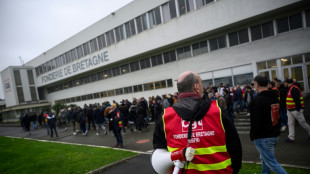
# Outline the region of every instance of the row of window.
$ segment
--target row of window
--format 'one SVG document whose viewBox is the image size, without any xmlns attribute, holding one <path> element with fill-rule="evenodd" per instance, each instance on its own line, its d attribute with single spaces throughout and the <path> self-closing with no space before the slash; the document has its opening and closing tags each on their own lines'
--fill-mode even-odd
<svg viewBox="0 0 310 174">
<path fill-rule="evenodd" d="M 250 42 L 249 35 L 251 35 L 252 41 L 258 40 L 267 37 L 274 36 L 275 30 L 274 32 L 273 21 L 268 22 L 248 28 L 226 34 L 207 40 L 206 40 L 190 45 L 160 54 L 149 57 L 133 62 L 109 69 L 101 71 L 97 73 L 91 74 L 85 77 L 74 80 L 53 86 L 47 89 L 49 93 L 73 87 L 97 81 L 127 73 L 145 69 L 167 63 L 206 53 L 210 51 L 214 51 L 228 46 L 233 46 L 245 43 Z M 291 20 L 291 24 L 293 25 L 294 21 Z M 227 41 L 227 36 L 228 38 L 228 44 Z M 293 16 L 297 15 L 292 15 Z"/>
<path fill-rule="evenodd" d="M 81 96 L 73 97 L 55 101 L 55 103 L 70 103 L 88 100 L 100 98 L 110 97 L 113 96 L 126 94 L 139 92 L 151 90 L 160 89 L 164 88 L 173 87 L 173 84 L 172 79 L 169 79 L 165 80 L 153 82 L 142 84 L 115 89 L 99 92 L 85 95 Z"/>
<path fill-rule="evenodd" d="M 182 15 L 190 11 L 194 10 L 194 1 L 196 1 L 196 9 L 201 7 L 215 0 L 181 0 L 177 1 L 178 7 L 175 0 L 171 0 L 166 3 L 151 10 L 111 30 L 71 50 L 41 65 L 36 68 L 36 76 L 46 73 L 64 65 L 74 61 L 89 54 L 109 46 L 120 41 L 133 36 L 146 30 L 153 28 L 153 27 L 162 23 L 167 22 L 177 16 L 177 9 L 179 9 L 179 14 Z"/>
<path fill-rule="evenodd" d="M 17 94 L 19 103 L 24 103 L 25 101 L 23 89 L 22 85 L 22 81 L 20 73 L 20 70 L 15 70 L 17 69 L 13 70 L 14 77 L 15 81 L 16 89 Z M 36 91 L 34 79 L 33 72 L 32 70 L 27 70 L 28 83 L 30 90 L 31 99 L 32 101 L 36 101 L 38 100 Z"/>
</svg>

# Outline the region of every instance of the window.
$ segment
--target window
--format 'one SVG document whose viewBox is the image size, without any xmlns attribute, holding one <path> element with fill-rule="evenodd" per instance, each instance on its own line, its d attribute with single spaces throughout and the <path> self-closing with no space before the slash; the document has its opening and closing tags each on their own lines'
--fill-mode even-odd
<svg viewBox="0 0 310 174">
<path fill-rule="evenodd" d="M 20 73 L 20 71 L 18 70 L 13 70 L 15 81 L 15 85 L 17 86 L 21 86 L 22 84 Z"/>
<path fill-rule="evenodd" d="M 306 53 L 308 54 L 305 54 L 305 60 L 306 62 L 310 62 L 310 53 Z M 310 79 L 309 82 L 310 84 Z M 310 74 L 310 71 L 309 72 Z M 310 87 L 310 86 L 309 85 L 309 87 Z"/>
<path fill-rule="evenodd" d="M 131 33 L 130 29 L 130 25 L 128 21 L 127 23 L 125 23 L 126 37 L 128 38 L 132 36 Z"/>
<path fill-rule="evenodd" d="M 104 78 L 104 73 L 103 72 L 99 72 L 97 73 L 98 79 L 99 80 L 105 79 Z"/>
<path fill-rule="evenodd" d="M 77 56 L 76 49 L 73 49 L 70 51 L 71 55 L 71 60 L 72 62 L 76 60 L 77 58 Z M 84 56 L 85 54 L 85 49 L 84 51 Z"/>
<path fill-rule="evenodd" d="M 212 51 L 226 47 L 226 39 L 225 35 L 221 36 L 220 36 L 209 40 L 210 44 L 210 50 Z"/>
<path fill-rule="evenodd" d="M 104 79 L 106 79 L 112 77 L 112 72 L 110 68 L 109 70 L 105 70 L 104 73 Z"/>
<path fill-rule="evenodd" d="M 302 28 L 302 18 L 301 13 L 300 13 L 290 16 L 289 17 L 290 30 L 299 29 L 297 28 Z"/>
<path fill-rule="evenodd" d="M 154 85 L 152 81 L 151 83 L 149 83 L 143 84 L 144 90 L 145 91 L 149 90 L 153 90 L 154 89 Z"/>
<path fill-rule="evenodd" d="M 281 58 L 281 65 L 284 66 L 291 65 L 291 61 L 290 57 L 284 57 L 286 58 Z"/>
<path fill-rule="evenodd" d="M 134 19 L 133 18 L 130 22 L 129 20 L 131 33 L 132 36 L 136 34 L 136 31 Z"/>
<path fill-rule="evenodd" d="M 196 3 L 197 9 L 200 8 L 205 5 L 204 2 L 205 4 L 204 0 L 196 0 Z"/>
<path fill-rule="evenodd" d="M 191 57 L 191 53 L 190 46 L 188 46 L 181 48 L 177 49 L 177 54 L 178 60 L 181 60 L 186 58 Z"/>
<path fill-rule="evenodd" d="M 22 87 L 16 87 L 17 94 L 19 103 L 21 103 L 25 102 L 24 95 Z"/>
<path fill-rule="evenodd" d="M 122 95 L 123 93 L 123 88 L 118 88 L 120 89 L 115 89 L 115 94 L 118 95 Z"/>
<path fill-rule="evenodd" d="M 31 100 L 33 101 L 37 101 L 38 99 L 37 94 L 36 87 L 32 86 L 30 86 L 30 90 Z"/>
<path fill-rule="evenodd" d="M 234 83 L 237 84 L 241 85 L 246 84 L 251 84 L 251 83 L 253 79 L 253 73 L 249 73 L 247 74 L 235 75 L 234 78 Z M 228 84 L 229 85 L 232 83 Z M 226 82 L 225 84 L 227 84 Z"/>
<path fill-rule="evenodd" d="M 71 102 L 76 102 L 76 97 L 73 97 L 69 100 L 71 100 Z"/>
<path fill-rule="evenodd" d="M 97 73 L 96 74 L 92 74 L 91 77 L 91 82 L 94 82 L 98 80 Z"/>
<path fill-rule="evenodd" d="M 40 75 L 43 74 L 43 65 L 40 65 L 39 68 L 39 73 Z"/>
<path fill-rule="evenodd" d="M 49 62 L 51 62 L 51 70 L 55 69 L 56 66 L 55 59 L 53 59 Z"/>
<path fill-rule="evenodd" d="M 168 79 L 167 82 L 167 86 L 169 87 L 173 87 L 172 79 Z"/>
<path fill-rule="evenodd" d="M 39 73 L 39 68 L 37 67 L 35 68 L 36 76 L 37 76 L 41 75 Z"/>
<path fill-rule="evenodd" d="M 270 68 L 276 68 L 277 67 L 276 62 L 276 60 L 271 60 L 267 61 L 267 67 Z"/>
<path fill-rule="evenodd" d="M 115 29 L 116 41 L 118 42 L 124 39 L 124 32 L 123 25 L 121 25 Z"/>
<path fill-rule="evenodd" d="M 214 79 L 215 86 L 219 86 L 221 83 L 226 84 L 230 86 L 232 86 L 232 78 L 230 75 L 229 77 L 225 77 L 219 78 Z"/>
<path fill-rule="evenodd" d="M 121 74 L 125 74 L 130 72 L 129 68 L 129 64 L 125 64 L 127 65 L 122 65 L 121 68 Z"/>
<path fill-rule="evenodd" d="M 163 64 L 162 55 L 160 54 L 161 55 L 152 56 L 151 59 L 152 63 L 152 67 Z"/>
<path fill-rule="evenodd" d="M 274 33 L 273 22 L 271 21 L 263 24 L 262 23 L 262 28 L 263 38 L 270 37 L 270 36 L 274 36 Z"/>
<path fill-rule="evenodd" d="M 303 62 L 303 60 L 302 55 L 294 55 L 296 56 L 292 56 L 292 63 L 295 64 L 302 64 Z"/>
<path fill-rule="evenodd" d="M 116 68 L 112 68 L 113 77 L 116 76 L 120 75 L 120 67 L 114 67 Z"/>
<path fill-rule="evenodd" d="M 72 84 L 73 82 L 73 86 L 78 86 L 83 84 L 83 80 L 79 79 L 75 79 L 77 80 L 73 80 Z"/>
<path fill-rule="evenodd" d="M 162 81 L 158 81 L 154 82 L 155 86 L 155 89 L 166 88 L 166 81 L 164 80 Z"/>
<path fill-rule="evenodd" d="M 93 99 L 93 94 L 89 94 L 85 97 L 87 97 L 87 100 Z"/>
<path fill-rule="evenodd" d="M 150 58 L 147 58 L 140 60 L 141 70 L 147 68 L 149 68 L 151 66 L 150 63 Z"/>
<path fill-rule="evenodd" d="M 66 61 L 66 63 L 70 63 L 72 61 L 71 56 L 71 51 L 69 51 L 65 53 Z"/>
<path fill-rule="evenodd" d="M 169 52 L 167 52 L 163 54 L 164 58 L 164 63 L 168 63 L 171 62 L 176 61 L 176 57 L 175 50 Z"/>
<path fill-rule="evenodd" d="M 87 42 L 83 44 L 84 54 L 85 57 L 87 55 L 90 54 L 90 49 L 89 42 Z"/>
<path fill-rule="evenodd" d="M 175 0 L 170 0 L 169 3 L 170 15 L 171 19 L 175 18 L 177 14 L 176 13 L 176 7 Z"/>
<path fill-rule="evenodd" d="M 185 0 L 178 0 L 178 2 L 179 12 L 180 16 L 186 13 L 186 11 Z"/>
<path fill-rule="evenodd" d="M 104 92 L 100 92 L 100 95 L 103 99 L 103 97 L 107 97 L 108 96 L 107 91 L 102 91 Z"/>
<path fill-rule="evenodd" d="M 264 62 L 258 62 L 257 65 L 257 69 L 259 70 L 266 69 L 267 68 L 265 60 Z"/>
<path fill-rule="evenodd" d="M 105 48 L 106 47 L 106 43 L 105 36 L 103 33 L 101 36 L 97 37 L 98 41 L 98 43 L 99 49 Z"/>
<path fill-rule="evenodd" d="M 309 27 L 310 25 L 310 10 L 307 10 L 306 13 L 306 26 Z M 310 81 L 309 82 L 310 84 Z"/>
<path fill-rule="evenodd" d="M 248 29 L 246 29 L 238 31 L 239 41 L 240 44 L 244 44 L 243 43 L 249 42 L 248 31 Z"/>
<path fill-rule="evenodd" d="M 115 43 L 114 31 L 112 30 L 111 30 L 107 32 L 106 35 L 107 46 L 109 46 Z"/>
<path fill-rule="evenodd" d="M 86 97 L 88 96 L 84 95 L 82 97 L 81 95 L 81 100 L 84 101 L 88 98 Z"/>
<path fill-rule="evenodd" d="M 233 32 L 228 34 L 230 46 L 233 46 L 244 43 L 249 42 L 248 31 L 247 29 L 243 29 L 245 30 L 241 30 L 237 32 Z"/>
<path fill-rule="evenodd" d="M 163 22 L 167 22 L 167 21 L 171 20 L 171 16 L 169 7 L 169 3 L 166 3 L 162 5 L 163 20 Z"/>
<path fill-rule="evenodd" d="M 77 52 L 78 58 L 84 57 L 83 56 L 83 50 L 82 45 L 77 47 Z"/>
<path fill-rule="evenodd" d="M 77 102 L 81 101 L 81 97 L 79 96 L 77 97 L 76 98 L 76 102 Z"/>
<path fill-rule="evenodd" d="M 155 16 L 156 25 L 158 25 L 162 23 L 161 20 L 160 8 L 158 7 L 157 6 L 154 10 Z"/>
<path fill-rule="evenodd" d="M 138 33 L 139 33 L 143 31 L 148 29 L 147 16 L 147 14 L 144 14 L 136 18 L 137 28 Z"/>
<path fill-rule="evenodd" d="M 137 61 L 130 63 L 130 68 L 131 72 L 132 72 L 140 70 L 139 63 L 140 62 Z"/>
<path fill-rule="evenodd" d="M 110 97 L 111 96 L 115 96 L 115 94 L 114 90 L 111 90 L 107 91 L 108 96 Z"/>
<path fill-rule="evenodd" d="M 28 79 L 29 83 L 29 85 L 35 85 L 34 82 L 33 71 L 31 70 L 27 70 Z"/>
<path fill-rule="evenodd" d="M 250 28 L 251 30 L 251 35 L 252 41 L 258 40 L 263 38 L 262 37 L 261 25 L 256 25 L 258 26 L 254 26 Z M 229 40 L 231 42 L 230 37 Z M 229 44 L 231 45 L 231 43 Z"/>
<path fill-rule="evenodd" d="M 215 0 L 205 0 L 206 2 L 206 4 L 213 2 Z"/>
<path fill-rule="evenodd" d="M 124 94 L 131 93 L 133 92 L 131 85 L 130 87 L 125 87 L 124 90 Z"/>
<path fill-rule="evenodd" d="M 142 89 L 142 85 L 135 85 L 134 87 L 133 85 L 134 92 L 139 92 L 144 91 Z"/>
<path fill-rule="evenodd" d="M 83 79 L 84 84 L 87 84 L 91 82 L 91 77 L 89 76 L 85 77 Z"/>
<path fill-rule="evenodd" d="M 204 42 L 200 42 L 192 45 L 193 52 L 193 56 L 199 55 L 205 53 L 209 52 L 208 51 L 208 46 L 207 41 L 202 41 Z"/>
<path fill-rule="evenodd" d="M 94 51 L 98 51 L 97 41 L 95 37 L 94 40 L 93 38 L 90 42 L 91 49 L 91 53 L 96 52 Z"/>
<path fill-rule="evenodd" d="M 136 18 L 137 28 L 137 32 L 139 33 L 143 31 L 142 26 L 141 16 L 140 16 Z"/>
</svg>

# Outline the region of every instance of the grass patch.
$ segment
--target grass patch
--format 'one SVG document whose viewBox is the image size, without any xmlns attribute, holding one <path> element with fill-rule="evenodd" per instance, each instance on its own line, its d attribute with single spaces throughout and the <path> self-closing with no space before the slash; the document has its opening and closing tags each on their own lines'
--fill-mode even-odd
<svg viewBox="0 0 310 174">
<path fill-rule="evenodd" d="M 75 173 L 73 174 L 85 173 L 122 159 L 135 155 L 135 153 L 131 152 L 116 150 L 108 148 L 101 148 L 84 146 L 63 144 L 44 142 L 40 142 L 33 140 L 28 140 L 24 139 L 1 137 L 0 135 L 0 174 L 17 173 L 29 173 L 60 174 Z"/>
<path fill-rule="evenodd" d="M 239 174 L 260 174 L 262 169 L 262 165 L 258 164 L 253 164 L 243 163 L 242 166 L 242 168 L 239 172 Z M 284 169 L 288 172 L 286 173 L 293 174 L 309 174 L 310 172 L 310 170 L 296 168 L 284 167 Z"/>
</svg>

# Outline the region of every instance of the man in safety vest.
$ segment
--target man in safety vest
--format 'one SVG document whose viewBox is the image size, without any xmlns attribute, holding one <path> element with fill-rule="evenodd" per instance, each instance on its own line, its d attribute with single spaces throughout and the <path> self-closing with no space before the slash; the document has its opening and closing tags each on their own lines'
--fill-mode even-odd
<svg viewBox="0 0 310 174">
<path fill-rule="evenodd" d="M 266 174 L 272 171 L 277 174 L 288 174 L 283 168 L 277 161 L 274 154 L 276 145 L 278 141 L 280 133 L 280 118 L 279 109 L 280 107 L 277 94 L 273 91 L 268 89 L 268 77 L 259 75 L 254 78 L 254 86 L 258 94 L 253 100 L 250 105 L 250 122 L 251 126 L 250 133 L 250 138 L 254 143 L 257 149 L 260 154 L 260 158 L 262 162 L 262 173 Z"/>
<path fill-rule="evenodd" d="M 288 138 L 283 141 L 291 143 L 294 142 L 295 130 L 295 118 L 303 128 L 307 131 L 309 136 L 308 141 L 309 143 L 310 141 L 310 127 L 308 123 L 306 121 L 303 114 L 304 106 L 304 102 L 300 88 L 296 85 L 294 83 L 292 79 L 288 79 L 286 80 L 289 89 L 287 94 L 286 101 L 288 121 L 288 125 L 289 133 Z"/>
<path fill-rule="evenodd" d="M 178 102 L 171 107 L 165 109 L 160 121 L 156 126 L 154 132 L 153 143 L 154 151 L 151 160 L 154 170 L 159 173 L 168 173 L 177 168 L 183 168 L 185 174 L 214 173 L 238 173 L 241 167 L 242 155 L 242 149 L 239 136 L 234 125 L 225 111 L 223 113 L 216 100 L 210 100 L 206 101 L 201 99 L 203 92 L 203 87 L 200 76 L 196 73 L 191 71 L 181 73 L 178 79 L 177 85 L 179 93 Z M 176 165 L 179 160 L 185 165 L 181 166 Z M 194 156 L 190 155 L 194 148 Z M 169 168 L 163 172 L 162 168 Z M 173 168 L 173 162 L 176 167 Z M 157 155 L 161 153 L 163 155 Z"/>
</svg>

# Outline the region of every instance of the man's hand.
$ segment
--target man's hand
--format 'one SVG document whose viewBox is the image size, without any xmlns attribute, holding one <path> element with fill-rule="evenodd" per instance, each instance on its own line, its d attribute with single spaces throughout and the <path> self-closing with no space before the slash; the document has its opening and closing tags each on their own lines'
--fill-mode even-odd
<svg viewBox="0 0 310 174">
<path fill-rule="evenodd" d="M 181 161 L 190 161 L 194 158 L 195 150 L 194 148 L 188 147 L 186 148 L 179 149 L 177 150 L 172 152 L 171 155 L 171 160 L 174 161 L 178 160 Z"/>
</svg>

